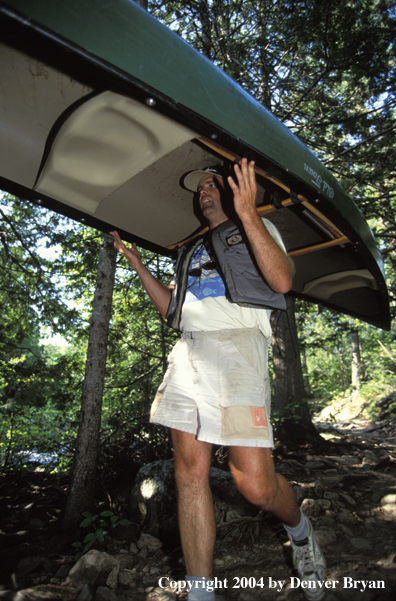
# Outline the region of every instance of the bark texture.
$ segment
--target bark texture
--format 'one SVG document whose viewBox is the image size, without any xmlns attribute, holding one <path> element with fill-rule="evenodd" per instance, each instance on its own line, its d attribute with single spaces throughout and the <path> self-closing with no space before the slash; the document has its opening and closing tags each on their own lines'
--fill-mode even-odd
<svg viewBox="0 0 396 601">
<path fill-rule="evenodd" d="M 312 423 L 306 397 L 294 311 L 294 299 L 287 296 L 287 311 L 278 311 L 272 314 L 271 322 L 273 333 L 272 343 L 274 372 L 274 388 L 273 411 L 275 415 L 275 431 L 277 439 L 285 446 L 306 444 L 311 443 L 321 444 L 325 442 L 320 436 Z"/>
<path fill-rule="evenodd" d="M 100 249 L 95 292 L 89 334 L 89 339 L 84 382 L 83 384 L 81 410 L 72 477 L 62 524 L 63 531 L 71 531 L 78 525 L 82 511 L 91 509 L 94 500 L 97 458 L 98 458 L 102 403 L 102 399 L 105 379 L 106 360 L 108 336 L 112 307 L 112 301 L 116 263 L 116 251 L 112 237 L 103 233 Z"/>
<path fill-rule="evenodd" d="M 359 333 L 357 329 L 353 329 L 351 333 L 352 353 L 352 393 L 352 399 L 355 400 L 359 395 L 360 390 L 361 386 L 361 359 L 360 354 Z"/>
</svg>

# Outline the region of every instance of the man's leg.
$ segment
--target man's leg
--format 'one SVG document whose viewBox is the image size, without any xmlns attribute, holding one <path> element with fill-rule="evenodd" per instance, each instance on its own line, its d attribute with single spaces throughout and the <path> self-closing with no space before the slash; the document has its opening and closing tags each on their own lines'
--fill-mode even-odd
<svg viewBox="0 0 396 601">
<path fill-rule="evenodd" d="M 229 447 L 230 461 L 230 468 L 239 491 L 252 503 L 271 513 L 283 522 L 289 534 L 293 552 L 293 563 L 305 585 L 303 592 L 309 601 L 320 601 L 325 596 L 325 591 L 320 584 L 326 577 L 326 563 L 315 537 L 311 524 L 300 510 L 291 487 L 281 475 L 275 473 L 274 466 L 270 449 L 253 447 Z"/>
<path fill-rule="evenodd" d="M 175 459 L 175 475 L 178 492 L 178 506 L 180 533 L 187 575 L 199 577 L 211 577 L 213 568 L 213 551 L 215 542 L 216 528 L 212 496 L 209 484 L 209 477 L 212 445 L 207 443 L 196 440 L 195 435 L 172 429 L 172 436 Z"/>
<path fill-rule="evenodd" d="M 275 472 L 271 449 L 267 448 L 229 446 L 229 462 L 231 471 L 238 489 L 245 498 L 252 503 L 271 513 L 287 525 L 293 527 L 299 525 L 301 514 L 293 490 L 285 478 Z"/>
</svg>

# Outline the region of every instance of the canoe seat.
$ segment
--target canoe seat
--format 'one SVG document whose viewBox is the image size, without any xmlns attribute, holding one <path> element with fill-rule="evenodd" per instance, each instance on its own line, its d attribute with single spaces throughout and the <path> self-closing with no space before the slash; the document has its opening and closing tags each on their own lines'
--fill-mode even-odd
<svg viewBox="0 0 396 601">
<path fill-rule="evenodd" d="M 306 283 L 303 288 L 303 293 L 321 300 L 328 300 L 334 294 L 347 290 L 364 287 L 377 290 L 378 286 L 374 278 L 368 270 L 364 269 L 358 270 L 351 270 L 330 274 L 317 278 Z"/>
</svg>

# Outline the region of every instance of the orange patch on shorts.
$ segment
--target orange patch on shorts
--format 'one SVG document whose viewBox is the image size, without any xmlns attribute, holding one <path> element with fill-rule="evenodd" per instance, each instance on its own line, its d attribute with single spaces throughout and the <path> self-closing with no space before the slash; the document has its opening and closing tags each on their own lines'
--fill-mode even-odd
<svg viewBox="0 0 396 601">
<path fill-rule="evenodd" d="M 268 427 L 268 422 L 265 407 L 251 407 L 253 422 L 254 427 Z"/>
</svg>

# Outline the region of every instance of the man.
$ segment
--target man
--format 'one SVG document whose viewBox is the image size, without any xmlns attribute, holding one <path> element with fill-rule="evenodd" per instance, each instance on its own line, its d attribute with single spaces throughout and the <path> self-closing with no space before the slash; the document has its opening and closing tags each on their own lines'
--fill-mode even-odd
<svg viewBox="0 0 396 601">
<path fill-rule="evenodd" d="M 135 269 L 154 304 L 171 325 L 183 331 L 169 358 L 169 367 L 152 406 L 151 421 L 170 427 L 174 448 L 180 531 L 187 576 L 189 601 L 212 601 L 215 593 L 207 591 L 204 578 L 211 578 L 216 527 L 209 481 L 212 444 L 227 445 L 229 449 L 229 465 L 237 487 L 247 500 L 264 510 L 271 512 L 283 522 L 292 544 L 294 564 L 302 580 L 307 581 L 303 591 L 308 599 L 320 600 L 325 594 L 316 581 L 325 579 L 325 561 L 317 544 L 310 523 L 298 507 L 291 487 L 283 477 L 275 473 L 271 452 L 273 441 L 270 422 L 270 390 L 268 377 L 267 352 L 271 337 L 269 317 L 272 308 L 285 308 L 283 294 L 289 291 L 292 283 L 293 267 L 284 249 L 279 233 L 269 221 L 260 219 L 256 207 L 257 189 L 253 162 L 243 159 L 240 166 L 234 165 L 236 180 L 227 177 L 238 226 L 229 221 L 224 203 L 226 183 L 220 171 L 211 169 L 186 174 L 183 185 L 199 194 L 199 207 L 209 227 L 209 237 L 202 238 L 180 252 L 176 266 L 176 279 L 169 289 L 153 277 L 141 263 L 135 244 L 128 250 L 114 231 L 115 245 Z"/>
</svg>

